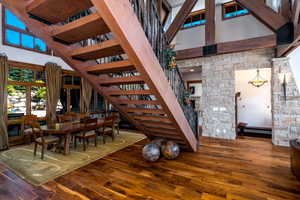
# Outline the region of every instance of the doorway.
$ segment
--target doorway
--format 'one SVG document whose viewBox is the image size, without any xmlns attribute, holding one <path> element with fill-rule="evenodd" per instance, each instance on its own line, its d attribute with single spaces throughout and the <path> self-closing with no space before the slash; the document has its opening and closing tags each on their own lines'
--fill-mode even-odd
<svg viewBox="0 0 300 200">
<path fill-rule="evenodd" d="M 271 68 L 263 68 L 259 70 L 259 75 L 262 79 L 266 81 L 263 85 L 257 87 L 253 85 L 248 82 L 255 78 L 257 74 L 257 69 L 245 70 L 240 70 L 235 72 L 235 77 L 236 107 L 236 114 L 237 136 L 249 136 L 271 138 L 272 136 L 272 125 L 271 102 Z"/>
</svg>

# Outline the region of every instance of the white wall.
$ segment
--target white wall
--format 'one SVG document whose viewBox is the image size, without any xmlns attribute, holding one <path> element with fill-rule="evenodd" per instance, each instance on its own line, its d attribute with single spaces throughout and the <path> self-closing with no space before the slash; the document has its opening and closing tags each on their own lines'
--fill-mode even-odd
<svg viewBox="0 0 300 200">
<path fill-rule="evenodd" d="M 61 58 L 41 53 L 39 53 L 23 49 L 13 47 L 5 45 L 3 45 L 2 34 L 2 7 L 0 3 L 0 27 L 1 31 L 0 38 L 0 53 L 5 53 L 8 57 L 9 60 L 34 64 L 41 65 L 43 65 L 48 62 L 52 62 L 56 63 L 61 66 L 62 66 L 63 69 L 71 69 Z"/>
<path fill-rule="evenodd" d="M 216 43 L 226 42 L 246 39 L 258 37 L 265 36 L 273 34 L 273 32 L 268 28 L 260 22 L 252 15 L 247 15 L 225 20 L 222 20 L 222 7 L 219 3 L 216 7 Z M 176 37 L 172 43 L 176 45 L 176 50 L 192 48 L 203 46 L 205 46 L 205 25 L 201 25 L 196 27 L 179 31 Z M 193 10 L 193 11 L 203 9 L 204 7 L 204 1 L 198 1 Z M 181 7 L 181 5 L 175 7 L 172 12 L 172 15 L 174 18 Z"/>
<path fill-rule="evenodd" d="M 298 90 L 299 90 L 300 86 L 300 47 L 298 47 L 288 55 L 291 68 L 293 73 L 294 79 L 295 79 Z"/>
<path fill-rule="evenodd" d="M 260 70 L 260 75 L 269 81 L 259 88 L 250 85 L 252 84 L 247 83 L 256 76 L 256 69 L 252 70 L 240 70 L 235 72 L 235 81 L 236 89 L 235 87 L 236 92 L 241 92 L 241 96 L 238 99 L 238 122 L 243 122 L 248 123 L 249 126 L 268 127 L 272 127 L 271 104 L 271 68 L 264 68 Z"/>
<path fill-rule="evenodd" d="M 201 97 L 202 95 L 203 89 L 202 91 L 203 86 L 202 88 L 202 83 L 191 83 L 190 82 L 189 87 L 195 87 L 195 93 L 190 95 L 192 96 L 190 97 Z"/>
<path fill-rule="evenodd" d="M 182 73 L 182 77 L 184 80 L 185 81 L 189 81 L 202 80 L 202 76 L 201 72 L 189 72 L 187 73 Z"/>
</svg>

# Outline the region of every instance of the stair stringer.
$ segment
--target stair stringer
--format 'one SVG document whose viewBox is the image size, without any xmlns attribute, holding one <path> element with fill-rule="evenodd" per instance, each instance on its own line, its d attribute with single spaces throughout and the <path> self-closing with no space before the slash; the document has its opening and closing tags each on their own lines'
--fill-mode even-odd
<svg viewBox="0 0 300 200">
<path fill-rule="evenodd" d="M 180 131 L 187 143 L 193 151 L 197 150 L 198 143 L 195 136 L 171 87 L 149 42 L 130 4 L 129 0 L 120 0 L 116 1 L 108 0 L 91 0 L 105 22 L 112 32 L 116 36 L 125 52 L 128 56 L 130 60 L 135 66 L 137 70 L 144 78 L 144 80 L 156 97 L 161 103 L 161 105 L 171 119 L 175 124 L 176 128 Z"/>
<path fill-rule="evenodd" d="M 119 104 L 115 103 L 109 95 L 107 95 L 106 88 L 101 87 L 98 83 L 99 81 L 96 76 L 91 75 L 83 70 L 87 67 L 92 66 L 98 64 L 94 61 L 88 61 L 84 62 L 70 58 L 72 56 L 68 56 L 71 49 L 79 45 L 76 44 L 69 46 L 62 44 L 58 42 L 54 41 L 50 34 L 53 29 L 54 28 L 47 25 L 37 21 L 29 17 L 26 11 L 26 7 L 29 2 L 25 0 L 0 0 L 0 3 L 10 10 L 12 12 L 24 23 L 25 23 L 36 36 L 43 39 L 50 48 L 71 67 L 76 71 L 79 72 L 80 76 L 88 80 L 95 90 L 97 91 L 105 98 L 131 123 L 138 129 L 142 131 L 147 136 L 147 131 L 141 124 L 134 120 L 125 112 L 123 110 Z"/>
<path fill-rule="evenodd" d="M 189 149 L 196 151 L 197 149 L 197 141 L 172 90 L 148 41 L 143 30 L 130 6 L 129 1 L 125 0 L 115 1 L 91 0 L 102 15 L 106 15 L 104 19 L 107 24 L 119 41 L 122 47 L 128 55 L 130 60 L 143 77 L 146 83 L 161 104 L 161 105 L 172 122 L 175 122 L 175 126 L 181 133 Z M 107 89 L 98 85 L 98 77 L 88 74 L 84 69 L 87 67 L 95 65 L 97 62 L 90 61 L 84 62 L 72 59 L 70 55 L 70 50 L 80 46 L 72 45 L 68 46 L 55 41 L 51 38 L 51 33 L 53 30 L 53 26 L 49 26 L 30 18 L 26 11 L 27 4 L 31 1 L 21 0 L 0 0 L 3 5 L 9 9 L 30 28 L 33 33 L 44 40 L 51 49 L 75 70 L 79 72 L 82 77 L 87 79 L 99 93 L 103 96 L 119 110 L 121 114 L 125 116 L 130 122 L 147 135 L 147 129 L 139 122 L 125 112 L 117 102 L 114 102 L 112 97 L 107 94 Z M 131 31 L 136 29 L 136 34 Z M 119 13 L 114 13 L 119 9 Z M 124 20 L 124 16 L 129 17 Z M 123 29 L 127 26 L 127 30 Z M 138 42 L 134 42 L 138 39 Z"/>
</svg>

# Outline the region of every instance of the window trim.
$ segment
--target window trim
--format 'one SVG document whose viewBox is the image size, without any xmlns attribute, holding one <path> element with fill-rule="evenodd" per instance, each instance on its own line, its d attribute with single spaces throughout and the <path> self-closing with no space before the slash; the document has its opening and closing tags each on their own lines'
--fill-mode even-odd
<svg viewBox="0 0 300 200">
<path fill-rule="evenodd" d="M 186 17 L 185 21 L 190 17 L 192 17 L 198 14 L 204 14 L 202 13 L 206 14 L 206 9 L 200 9 L 202 10 L 198 10 L 193 12 L 188 15 L 188 17 Z M 189 27 L 183 27 L 183 26 L 185 22 L 184 22 L 180 29 L 183 30 L 184 30 L 188 29 L 193 28 L 207 24 L 206 23 L 206 22 L 204 23 Z M 206 18 L 205 19 L 206 21 Z"/>
<path fill-rule="evenodd" d="M 240 4 L 237 3 L 239 2 L 233 1 L 229 1 L 231 2 L 227 2 L 222 4 L 222 9 L 221 7 L 222 11 L 222 18 L 223 22 L 225 20 L 227 20 L 239 17 L 244 16 L 251 14 L 249 10 L 248 9 L 248 13 L 242 14 L 235 16 L 225 18 L 224 15 L 225 17 L 225 6 L 228 4 L 234 4 L 239 5 L 242 7 L 244 7 L 240 5 Z"/>
<path fill-rule="evenodd" d="M 22 33 L 25 34 L 32 36 L 35 38 L 37 38 L 42 39 L 38 37 L 37 37 L 32 33 L 28 31 L 16 28 L 16 27 L 11 26 L 7 24 L 6 23 L 6 16 L 5 11 L 6 9 L 4 5 L 1 6 L 2 12 L 2 41 L 3 45 L 9 46 L 12 47 L 21 49 L 35 52 L 48 55 L 51 55 L 51 51 L 48 47 L 46 43 L 46 47 L 48 49 L 44 52 L 45 51 L 40 51 L 36 49 L 32 48 L 27 48 L 22 46 L 22 37 L 21 35 Z M 20 45 L 16 45 L 8 43 L 6 40 L 6 30 L 9 29 L 18 32 L 20 35 Z"/>
</svg>

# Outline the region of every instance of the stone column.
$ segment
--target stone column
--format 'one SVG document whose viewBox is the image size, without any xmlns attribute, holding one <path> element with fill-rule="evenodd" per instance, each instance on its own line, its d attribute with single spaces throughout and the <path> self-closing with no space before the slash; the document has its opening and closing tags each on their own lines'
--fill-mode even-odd
<svg viewBox="0 0 300 200">
<path fill-rule="evenodd" d="M 202 98 L 203 114 L 203 136 L 213 137 L 227 139 L 236 139 L 235 124 L 235 109 L 234 105 L 235 99 L 235 86 L 234 67 L 230 59 L 226 62 L 224 62 L 223 57 L 210 57 L 208 61 L 202 67 L 203 94 Z"/>
<path fill-rule="evenodd" d="M 286 58 L 276 58 L 272 59 L 272 108 L 272 113 L 273 123 L 272 127 L 273 131 L 272 140 L 273 144 L 278 145 L 285 146 L 289 146 L 289 140 L 296 138 L 300 136 L 300 97 L 298 89 L 290 66 L 289 59 L 285 57 Z M 286 85 L 284 88 L 284 76 Z"/>
</svg>

